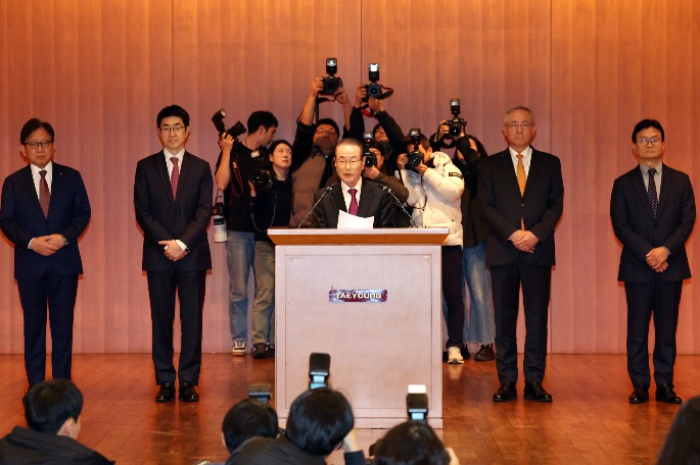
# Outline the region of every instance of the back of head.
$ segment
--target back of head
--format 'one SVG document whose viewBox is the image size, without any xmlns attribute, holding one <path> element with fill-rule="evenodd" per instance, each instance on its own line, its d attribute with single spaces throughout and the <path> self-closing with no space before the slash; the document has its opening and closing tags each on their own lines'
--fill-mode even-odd
<svg viewBox="0 0 700 465">
<path fill-rule="evenodd" d="M 45 381 L 34 386 L 29 390 L 25 402 L 25 414 L 28 425 L 34 431 L 56 434 L 64 423 L 71 418 L 77 421 L 83 407 L 83 396 L 79 389 L 69 380 L 59 379 L 50 381 Z"/>
<path fill-rule="evenodd" d="M 290 408 L 285 435 L 288 440 L 297 447 L 310 454 L 321 456 L 327 456 L 338 446 L 354 426 L 354 418 L 350 404 L 342 394 L 327 388 L 318 388 L 303 393 L 295 399 Z"/>
<path fill-rule="evenodd" d="M 269 111 L 260 110 L 252 113 L 249 117 L 247 122 L 248 130 L 249 134 L 256 132 L 262 125 L 266 131 L 272 127 L 278 127 L 278 121 L 274 115 Z"/>
<path fill-rule="evenodd" d="M 682 464 L 687 464 L 700 465 L 700 395 L 687 401 L 680 409 L 675 419 L 660 453 L 657 464 L 661 465 Z"/>
<path fill-rule="evenodd" d="M 247 440 L 253 437 L 264 437 L 273 438 L 277 436 L 279 432 L 278 416 L 274 409 L 268 405 L 253 399 L 244 399 L 233 406 L 227 413 L 223 421 L 222 431 L 227 449 L 231 453 Z"/>
<path fill-rule="evenodd" d="M 427 423 L 412 421 L 407 421 L 392 428 L 377 444 L 375 450 L 375 464 L 380 465 L 447 465 L 450 461 L 450 457 L 444 446 L 431 427 Z"/>
</svg>

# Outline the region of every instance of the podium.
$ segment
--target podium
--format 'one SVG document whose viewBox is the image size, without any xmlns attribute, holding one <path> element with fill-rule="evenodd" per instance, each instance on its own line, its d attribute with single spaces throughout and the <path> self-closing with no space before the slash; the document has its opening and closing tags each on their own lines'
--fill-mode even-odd
<svg viewBox="0 0 700 465">
<path fill-rule="evenodd" d="M 442 342 L 441 245 L 448 233 L 448 228 L 382 229 L 352 231 L 331 229 L 269 229 L 268 234 L 276 246 L 276 351 L 275 404 L 281 423 L 285 423 L 293 400 L 309 386 L 309 355 L 315 351 L 331 355 L 330 385 L 347 396 L 355 414 L 355 426 L 359 428 L 389 428 L 407 419 L 406 397 L 408 384 L 425 384 L 429 400 L 428 420 L 433 427 L 442 428 Z"/>
</svg>

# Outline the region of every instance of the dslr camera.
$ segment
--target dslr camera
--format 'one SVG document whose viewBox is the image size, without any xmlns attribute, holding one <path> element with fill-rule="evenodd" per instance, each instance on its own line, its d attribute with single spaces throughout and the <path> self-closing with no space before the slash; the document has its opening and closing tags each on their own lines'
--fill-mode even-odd
<svg viewBox="0 0 700 465">
<path fill-rule="evenodd" d="M 253 185 L 257 193 L 272 189 L 273 185 L 274 185 L 272 171 L 270 170 L 265 155 L 268 153 L 263 149 L 261 150 L 257 150 L 251 153 L 251 157 L 254 165 L 254 168 L 249 178 L 249 180 Z"/>
<path fill-rule="evenodd" d="M 332 57 L 326 59 L 326 72 L 327 76 L 323 78 L 323 88 L 319 95 L 332 95 L 334 96 L 343 85 L 341 78 L 336 76 L 337 70 L 337 59 Z"/>
<path fill-rule="evenodd" d="M 423 162 L 423 156 L 419 149 L 420 140 L 421 136 L 421 132 L 420 128 L 411 128 L 409 132 L 410 143 L 413 145 L 413 151 L 407 154 L 408 161 L 406 166 L 415 171 L 415 168 Z"/>
<path fill-rule="evenodd" d="M 377 166 L 377 158 L 375 154 L 370 150 L 373 138 L 373 132 L 363 132 L 363 142 L 364 150 L 363 154 L 365 158 L 365 167 Z"/>
<path fill-rule="evenodd" d="M 450 100 L 450 109 L 452 114 L 452 118 L 446 123 L 449 127 L 449 133 L 444 137 L 452 138 L 459 137 L 466 125 L 466 121 L 460 117 L 461 107 L 459 98 L 455 98 Z"/>
<path fill-rule="evenodd" d="M 226 129 L 223 119 L 227 116 L 225 110 L 222 108 L 213 115 L 212 120 L 215 127 L 219 133 L 219 135 L 226 133 L 234 139 L 236 139 L 247 131 L 245 127 L 239 120 L 230 128 Z"/>
<path fill-rule="evenodd" d="M 365 85 L 366 93 L 366 97 L 362 100 L 367 101 L 371 97 L 377 99 L 382 96 L 382 86 L 378 84 L 379 78 L 379 63 L 368 63 L 368 72 L 369 76 L 370 84 Z"/>
</svg>

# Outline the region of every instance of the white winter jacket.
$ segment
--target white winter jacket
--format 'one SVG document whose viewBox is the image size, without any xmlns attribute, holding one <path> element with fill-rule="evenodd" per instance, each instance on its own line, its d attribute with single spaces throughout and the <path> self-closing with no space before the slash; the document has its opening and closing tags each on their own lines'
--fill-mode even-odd
<svg viewBox="0 0 700 465">
<path fill-rule="evenodd" d="M 421 227 L 445 227 L 449 229 L 449 234 L 442 245 L 463 245 L 463 231 L 461 223 L 462 218 L 460 205 L 462 194 L 464 190 L 464 181 L 461 172 L 452 162 L 449 156 L 441 151 L 432 153 L 433 167 L 427 170 L 422 177 L 416 172 L 409 170 L 400 170 L 409 192 L 407 204 L 414 207 L 413 218 L 417 225 Z"/>
</svg>

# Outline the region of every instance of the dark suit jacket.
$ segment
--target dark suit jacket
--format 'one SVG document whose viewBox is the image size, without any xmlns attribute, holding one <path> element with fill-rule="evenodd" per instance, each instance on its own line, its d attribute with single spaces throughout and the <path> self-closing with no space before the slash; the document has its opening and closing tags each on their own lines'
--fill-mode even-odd
<svg viewBox="0 0 700 465">
<path fill-rule="evenodd" d="M 623 245 L 618 276 L 619 281 L 640 283 L 650 281 L 656 273 L 646 262 L 646 255 L 651 249 L 662 246 L 669 250 L 668 267 L 660 276 L 666 281 L 679 281 L 692 277 L 685 248 L 685 243 L 691 234 L 696 216 L 694 193 L 688 175 L 664 165 L 662 169 L 662 177 L 657 218 L 654 218 L 644 181 L 642 172 L 638 166 L 615 180 L 612 191 L 610 211 L 614 232 Z"/>
<path fill-rule="evenodd" d="M 357 216 L 365 218 L 374 216 L 374 228 L 394 227 L 394 212 L 389 194 L 381 189 L 380 184 L 363 177 Z M 347 212 L 340 183 L 333 184 L 333 190 L 320 202 L 315 211 L 318 227 L 323 228 L 337 228 L 340 210 Z M 316 202 L 325 193 L 327 189 L 321 189 L 314 194 Z"/>
<path fill-rule="evenodd" d="M 487 239 L 487 265 L 503 265 L 515 262 L 518 258 L 520 253 L 508 239 L 512 233 L 521 228 L 521 217 L 524 221 L 526 230 L 531 231 L 539 240 L 534 253 L 524 253 L 524 259 L 529 263 L 544 266 L 551 266 L 555 264 L 555 253 L 554 230 L 563 212 L 563 197 L 564 191 L 560 160 L 556 156 L 533 149 L 533 152 L 524 195 L 521 195 L 509 150 L 492 155 L 481 162 L 479 171 L 478 194 L 490 230 Z"/>
<path fill-rule="evenodd" d="M 211 216 L 213 180 L 209 163 L 187 152 L 183 158 L 176 199 L 172 198 L 171 185 L 163 150 L 138 162 L 136 172 L 134 192 L 134 199 L 136 218 L 144 233 L 143 255 L 142 268 L 147 271 L 168 271 L 176 267 L 187 271 L 211 269 L 211 259 L 207 233 L 207 227 Z M 164 254 L 163 246 L 158 241 L 179 239 L 188 247 L 189 253 L 186 257 L 176 262 L 169 260 Z"/>
<path fill-rule="evenodd" d="M 53 162 L 53 170 L 49 214 L 47 219 L 41 208 L 29 165 L 8 176 L 3 184 L 0 214 L 0 226 L 4 234 L 15 246 L 15 279 L 36 279 L 43 275 L 48 265 L 52 264 L 57 273 L 64 276 L 81 274 L 83 270 L 78 244 L 78 239 L 85 229 L 91 216 L 91 210 L 85 186 L 79 172 L 73 169 Z M 45 257 L 27 248 L 31 238 L 50 234 L 63 234 L 69 243 L 51 256 Z"/>
</svg>

